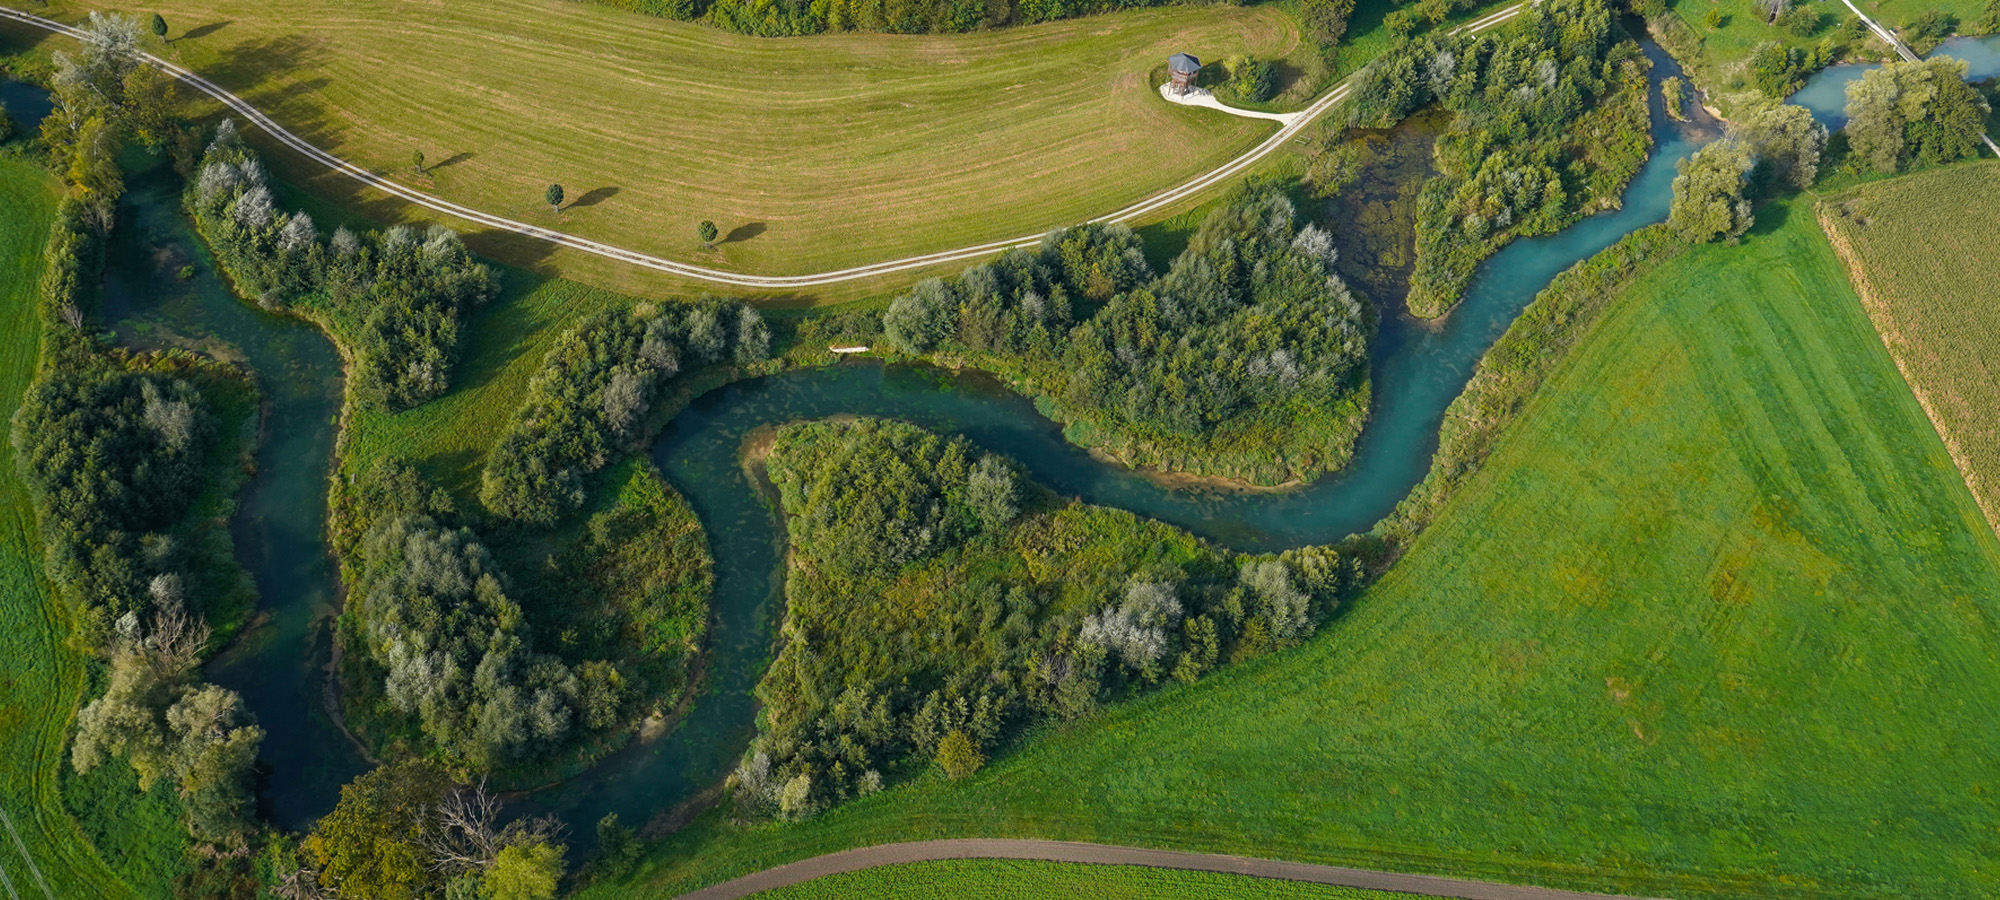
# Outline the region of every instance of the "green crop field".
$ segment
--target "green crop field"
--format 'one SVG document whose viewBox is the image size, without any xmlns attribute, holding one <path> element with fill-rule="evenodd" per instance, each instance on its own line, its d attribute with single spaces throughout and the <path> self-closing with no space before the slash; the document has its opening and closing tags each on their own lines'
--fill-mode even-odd
<svg viewBox="0 0 2000 900">
<path fill-rule="evenodd" d="M 1032 836 L 1215 851 L 1677 897 L 1947 897 L 1988 895 L 2000 888 L 1993 759 L 2000 758 L 2000 680 L 1994 677 L 2000 548 L 1875 334 L 1808 210 L 1772 205 L 1740 246 L 1705 245 L 1659 267 L 1614 300 L 1435 523 L 1349 613 L 1304 645 L 1040 734 L 962 784 L 931 775 L 793 826 L 732 827 L 715 813 L 662 844 L 626 883 L 593 888 L 590 897 L 654 897 L 805 856 L 862 844 L 950 836 Z"/>
<path fill-rule="evenodd" d="M 1993 349 L 2000 338 L 2000 270 L 1992 265 L 1991 243 L 2000 229 L 2000 162 L 1986 160 L 1863 185 L 1825 202 L 1820 216 L 1855 275 L 1863 301 L 1894 358 L 1946 442 L 1989 521 L 2000 527 L 2000 381 L 1994 373 Z"/>
<path fill-rule="evenodd" d="M 942 897 L 969 900 L 1071 900 L 1077 896 L 1107 900 L 1421 900 L 1417 895 L 1364 890 L 1234 875 L 1121 866 L 1069 864 L 1019 860 L 957 860 L 894 865 L 827 877 L 753 895 L 756 900 L 937 900 Z"/>
<path fill-rule="evenodd" d="M 65 809 L 59 791 L 69 724 L 81 699 L 85 676 L 82 658 L 63 646 L 69 626 L 51 600 L 41 573 L 41 551 L 30 499 L 16 475 L 11 442 L 0 441 L 0 760 L 0 808 L 20 835 L 33 862 L 25 861 L 10 835 L 0 835 L 0 867 L 23 897 L 41 898 L 41 881 L 58 897 L 125 897 L 131 892 L 107 870 Z M 10 420 L 36 370 L 40 329 L 36 309 L 37 284 L 42 270 L 42 250 L 59 196 L 54 181 L 35 166 L 15 159 L 0 158 L 0 411 Z"/>
<path fill-rule="evenodd" d="M 165 14 L 174 44 L 158 51 L 229 87 L 305 138 L 353 162 L 482 210 L 681 260 L 764 275 L 811 272 L 1028 234 L 1119 208 L 1223 163 L 1272 131 L 1274 124 L 1171 106 L 1158 98 L 1149 75 L 1179 49 L 1210 59 L 1246 52 L 1273 59 L 1304 51 L 1293 20 L 1277 7 L 1179 7 L 1147 10 L 961 36 L 834 35 L 780 40 L 749 37 L 567 0 L 516 0 L 437 6 L 382 0 L 273 4 L 241 0 L 174 0 L 166 5 L 72 0 L 50 6 L 57 18 L 76 19 L 93 7 Z M 703 249 L 695 225 L 714 220 L 724 236 L 714 251 Z M 566 186 L 566 209 L 558 215 L 541 198 L 550 182 Z M 323 173 L 308 187 L 336 196 L 353 188 Z M 412 172 L 412 152 L 426 153 L 431 176 Z"/>
</svg>

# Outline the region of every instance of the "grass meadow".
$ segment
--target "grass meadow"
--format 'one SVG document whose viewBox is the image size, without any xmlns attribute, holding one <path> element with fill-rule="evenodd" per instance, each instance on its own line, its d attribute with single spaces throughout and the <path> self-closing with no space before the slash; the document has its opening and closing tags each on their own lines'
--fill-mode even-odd
<svg viewBox="0 0 2000 900">
<path fill-rule="evenodd" d="M 1613 301 L 1497 444 L 1490 459 L 1382 580 L 1309 643 L 1042 733 L 963 783 L 929 776 L 794 825 L 731 826 L 716 812 L 663 842 L 625 883 L 591 888 L 591 898 L 654 898 L 797 858 L 863 844 L 955 836 L 1032 836 L 1236 853 L 1681 898 L 1974 897 L 2000 891 L 1993 759 L 2000 758 L 2000 678 L 1994 678 L 2000 548 L 1874 332 L 1808 209 L 1772 205 L 1740 246 L 1703 245 L 1643 276 Z"/>
<path fill-rule="evenodd" d="M 1989 521 L 2000 528 L 2000 381 L 1994 370 L 1994 348 L 2000 339 L 2000 273 L 1991 260 L 1994 235 L 2000 232 L 2000 162 L 1988 159 L 1863 185 L 1829 199 L 1820 208 L 1821 218 L 1859 286 L 1862 300 L 1889 350 L 1946 443 Z"/>
<path fill-rule="evenodd" d="M 123 898 L 135 895 L 106 866 L 67 811 L 61 793 L 61 773 L 66 767 L 67 732 L 81 699 L 87 676 L 83 657 L 64 646 L 70 626 L 51 596 L 41 571 L 41 547 L 30 497 L 16 476 L 11 442 L 0 441 L 0 761 L 0 807 L 24 843 L 0 838 L 0 866 L 22 897 L 40 897 L 43 882 L 55 897 Z M 36 370 L 40 330 L 36 307 L 43 248 L 59 195 L 56 183 L 38 167 L 14 158 L 0 158 L 0 411 L 10 420 Z M 21 845 L 32 861 L 22 859 Z"/>
<path fill-rule="evenodd" d="M 862 896 L 876 900 L 1070 900 L 1084 896 L 1100 900 L 1411 900 L 1423 900 L 1414 895 L 1215 873 L 1179 871 L 1130 866 L 1072 864 L 1022 860 L 953 860 L 895 865 L 832 876 L 753 895 L 756 900 L 846 900 Z"/>
<path fill-rule="evenodd" d="M 165 15 L 173 44 L 158 51 L 218 81 L 315 143 L 360 165 L 486 211 L 685 261 L 763 275 L 813 272 L 1037 232 L 1121 207 L 1215 167 L 1262 139 L 1274 125 L 1162 103 L 1148 77 L 1179 49 L 1218 59 L 1238 52 L 1277 58 L 1304 51 L 1295 22 L 1278 7 L 1170 7 L 960 36 L 832 35 L 780 40 L 757 38 L 566 0 L 512 0 L 440 6 L 385 0 L 320 0 L 276 6 L 251 0 L 177 0 L 165 6 L 76 0 L 51 5 L 55 17 L 75 20 L 94 7 Z M 353 191 L 334 175 L 316 174 L 307 187 L 337 197 Z M 696 224 L 714 220 L 724 236 L 711 252 L 696 237 Z M 563 183 L 568 197 L 560 214 L 543 202 L 543 188 Z M 412 152 L 426 153 L 430 176 L 412 172 Z"/>
</svg>

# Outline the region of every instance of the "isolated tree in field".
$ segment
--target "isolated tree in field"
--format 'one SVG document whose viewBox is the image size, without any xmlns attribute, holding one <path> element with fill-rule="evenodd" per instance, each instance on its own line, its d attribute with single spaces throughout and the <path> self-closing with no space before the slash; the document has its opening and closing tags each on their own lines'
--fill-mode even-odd
<svg viewBox="0 0 2000 900">
<path fill-rule="evenodd" d="M 414 149 L 412 158 L 414 171 L 419 175 L 426 174 L 425 167 L 426 161 L 426 157 L 423 151 Z"/>
<path fill-rule="evenodd" d="M 1721 238 L 1733 239 L 1746 231 L 1752 222 L 1751 202 L 1745 197 L 1749 174 L 1756 163 L 1749 149 L 1741 140 L 1727 136 L 1705 147 L 1677 166 L 1678 174 L 1673 183 L 1673 197 L 1668 226 L 1691 243 L 1702 243 Z"/>
<path fill-rule="evenodd" d="M 1878 171 L 1891 172 L 1919 165 L 1935 165 L 1978 154 L 1989 105 L 1977 90 L 1964 82 L 1969 67 L 1963 61 L 1944 57 L 1917 62 L 1892 62 L 1865 74 L 1847 87 L 1847 134 L 1856 156 Z"/>
<path fill-rule="evenodd" d="M 554 211 L 559 212 L 565 195 L 563 187 L 559 184 L 552 184 L 547 187 L 544 196 L 545 202 L 549 203 Z"/>
<path fill-rule="evenodd" d="M 719 234 L 717 226 L 711 221 L 703 220 L 698 227 L 698 233 L 705 246 L 713 249 L 713 242 Z"/>
<path fill-rule="evenodd" d="M 151 17 L 150 29 L 153 35 L 165 40 L 168 32 L 168 26 L 166 21 L 161 14 L 156 13 Z"/>
</svg>

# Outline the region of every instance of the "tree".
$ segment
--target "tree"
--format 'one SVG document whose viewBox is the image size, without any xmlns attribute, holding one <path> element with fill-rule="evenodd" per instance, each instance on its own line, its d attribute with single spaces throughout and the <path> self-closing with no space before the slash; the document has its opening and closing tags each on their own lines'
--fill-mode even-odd
<svg viewBox="0 0 2000 900">
<path fill-rule="evenodd" d="M 413 900 L 433 894 L 444 882 L 443 874 L 431 868 L 431 859 L 419 841 L 425 830 L 426 811 L 442 801 L 449 785 L 441 770 L 426 761 L 409 761 L 382 767 L 365 773 L 343 788 L 335 809 L 315 823 L 301 848 L 318 873 L 318 882 L 346 897 L 366 897 L 375 900 Z"/>
<path fill-rule="evenodd" d="M 422 150 L 414 150 L 412 158 L 413 162 L 413 168 L 418 175 L 425 175 L 426 156 Z"/>
<path fill-rule="evenodd" d="M 712 221 L 704 220 L 698 225 L 698 235 L 706 247 L 713 249 L 713 242 L 719 234 L 718 228 Z"/>
<path fill-rule="evenodd" d="M 976 464 L 968 477 L 966 489 L 966 502 L 977 514 L 985 531 L 997 533 L 1011 523 L 1018 513 L 1017 492 L 1013 473 L 999 457 L 988 454 Z"/>
<path fill-rule="evenodd" d="M 1979 92 L 1963 81 L 1969 69 L 1964 61 L 1943 57 L 1917 62 L 1893 62 L 1870 71 L 1847 87 L 1846 113 L 1850 119 L 1845 129 L 1856 156 L 1880 172 L 1892 172 L 1920 165 L 1937 165 L 1978 154 L 1989 104 Z"/>
<path fill-rule="evenodd" d="M 1723 238 L 1733 239 L 1746 231 L 1752 222 L 1751 203 L 1744 195 L 1749 174 L 1756 162 L 1744 142 L 1731 137 L 1726 137 L 1705 147 L 1677 166 L 1678 173 L 1673 183 L 1673 197 L 1668 226 L 1692 244 Z"/>
<path fill-rule="evenodd" d="M 1747 145 L 1756 161 L 1753 181 L 1766 188 L 1806 189 L 1816 179 L 1819 160 L 1827 139 L 1827 131 L 1804 107 L 1788 104 L 1778 104 L 1759 109 L 1731 124 L 1730 132 Z"/>
<path fill-rule="evenodd" d="M 551 900 L 567 868 L 562 846 L 541 842 L 509 845 L 499 852 L 493 866 L 480 880 L 480 896 L 489 900 Z"/>
<path fill-rule="evenodd" d="M 544 200 L 551 205 L 553 211 L 560 212 L 560 207 L 565 195 L 563 187 L 559 184 L 551 184 L 545 189 Z"/>
<path fill-rule="evenodd" d="M 154 13 L 151 19 L 150 28 L 152 34 L 165 40 L 168 33 L 168 26 L 166 21 L 160 13 Z"/>
<path fill-rule="evenodd" d="M 1348 21 L 1354 9 L 1355 0 L 1303 0 L 1299 7 L 1299 17 L 1308 38 L 1318 45 L 1323 55 L 1331 59 L 1346 32 Z"/>
<path fill-rule="evenodd" d="M 954 729 L 945 735 L 938 745 L 937 760 L 949 779 L 958 780 L 970 776 L 983 766 L 985 759 L 965 730 Z"/>
</svg>

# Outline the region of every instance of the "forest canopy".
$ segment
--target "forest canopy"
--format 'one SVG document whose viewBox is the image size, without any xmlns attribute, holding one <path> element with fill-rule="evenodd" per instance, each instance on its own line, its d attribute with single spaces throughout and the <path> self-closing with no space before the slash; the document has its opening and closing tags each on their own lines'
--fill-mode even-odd
<svg viewBox="0 0 2000 900">
<path fill-rule="evenodd" d="M 486 266 L 473 259 L 453 230 L 436 225 L 423 232 L 404 225 L 360 236 L 342 226 L 323 242 L 309 214 L 280 211 L 262 164 L 237 135 L 232 121 L 225 121 L 202 159 L 198 177 L 187 189 L 186 203 L 202 233 L 242 293 L 268 308 L 296 307 L 327 322 L 353 358 L 348 389 L 362 405 L 394 411 L 414 406 L 445 393 L 456 361 L 462 313 L 497 294 L 497 282 Z"/>
</svg>

